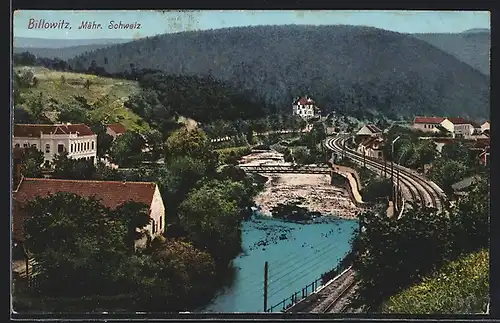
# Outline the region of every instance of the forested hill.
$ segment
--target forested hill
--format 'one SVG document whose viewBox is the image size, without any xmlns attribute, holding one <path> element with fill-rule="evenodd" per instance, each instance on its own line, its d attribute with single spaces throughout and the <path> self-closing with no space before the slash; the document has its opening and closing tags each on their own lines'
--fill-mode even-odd
<svg viewBox="0 0 500 323">
<path fill-rule="evenodd" d="M 302 93 L 307 93 L 316 99 L 323 111 L 344 110 L 354 114 L 377 110 L 389 117 L 421 114 L 454 115 L 477 117 L 489 116 L 489 78 L 451 55 L 425 42 L 408 35 L 373 28 L 353 26 L 261 26 L 235 28 L 161 35 L 124 44 L 115 45 L 76 57 L 69 62 L 75 69 L 86 69 L 93 61 L 110 72 L 146 68 L 159 69 L 169 74 L 196 75 L 208 75 L 231 83 L 241 88 L 251 90 L 268 102 L 289 111 L 292 98 Z"/>
<path fill-rule="evenodd" d="M 490 75 L 490 34 L 488 30 L 479 29 L 477 30 L 470 30 L 462 33 L 452 34 L 414 34 L 412 35 L 431 44 L 456 57 L 460 60 L 470 65 L 486 75 Z"/>
</svg>

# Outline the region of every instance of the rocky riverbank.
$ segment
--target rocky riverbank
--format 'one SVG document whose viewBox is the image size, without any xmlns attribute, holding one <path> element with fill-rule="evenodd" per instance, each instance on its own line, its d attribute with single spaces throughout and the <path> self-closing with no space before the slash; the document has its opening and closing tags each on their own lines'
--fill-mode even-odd
<svg viewBox="0 0 500 323">
<path fill-rule="evenodd" d="M 331 179 L 329 175 L 323 174 L 272 174 L 270 175 L 265 175 L 268 179 L 263 190 L 255 199 L 255 203 L 260 209 L 260 213 L 264 215 L 272 215 L 270 211 L 280 205 L 289 205 L 293 204 L 299 207 L 306 208 L 310 213 L 336 216 L 341 218 L 350 219 L 355 218 L 360 210 L 351 200 L 348 193 L 345 189 L 331 185 Z M 287 165 L 282 158 L 282 155 L 276 152 L 263 152 L 261 153 L 254 153 L 243 158 L 240 162 L 249 165 L 259 165 L 280 164 Z"/>
</svg>

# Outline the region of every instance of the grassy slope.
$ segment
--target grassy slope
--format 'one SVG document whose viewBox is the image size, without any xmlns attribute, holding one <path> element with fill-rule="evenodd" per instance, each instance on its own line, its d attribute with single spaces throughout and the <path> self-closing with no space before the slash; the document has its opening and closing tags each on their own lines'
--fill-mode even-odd
<svg viewBox="0 0 500 323">
<path fill-rule="evenodd" d="M 389 299 L 382 307 L 383 313 L 440 314 L 481 313 L 486 311 L 486 306 L 489 299 L 489 252 L 486 250 L 483 251 L 465 256 L 458 260 L 448 264 L 431 276 L 424 279 L 422 283 L 416 285 Z"/>
<path fill-rule="evenodd" d="M 56 121 L 57 109 L 52 107 L 65 104 L 70 105 L 79 105 L 73 96 L 81 96 L 86 98 L 89 104 L 93 104 L 100 101 L 99 106 L 90 112 L 91 117 L 104 123 L 120 122 L 128 129 L 139 131 L 144 131 L 150 127 L 138 116 L 129 110 L 125 108 L 123 104 L 127 97 L 139 91 L 140 87 L 136 82 L 125 80 L 106 78 L 90 75 L 66 72 L 53 71 L 42 67 L 32 67 L 36 77 L 39 81 L 37 86 L 32 88 L 23 90 L 22 95 L 27 100 L 33 99 L 43 92 L 43 100 L 45 104 L 47 113 L 45 114 L 52 120 Z M 90 89 L 86 89 L 84 85 L 88 78 L 91 82 Z M 16 71 L 22 69 L 22 67 L 16 67 Z M 63 75 L 65 79 L 64 84 L 61 79 Z M 55 100 L 56 104 L 50 104 Z"/>
</svg>

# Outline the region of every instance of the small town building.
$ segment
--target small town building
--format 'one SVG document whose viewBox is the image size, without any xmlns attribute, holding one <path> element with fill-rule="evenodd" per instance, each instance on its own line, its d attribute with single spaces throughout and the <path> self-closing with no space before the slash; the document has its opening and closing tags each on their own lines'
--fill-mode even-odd
<svg viewBox="0 0 500 323">
<path fill-rule="evenodd" d="M 319 109 L 315 103 L 314 100 L 307 96 L 302 96 L 304 97 L 299 97 L 294 100 L 292 104 L 293 111 L 293 115 L 296 115 L 301 117 L 304 119 L 310 119 L 321 115 L 321 113 Z"/>
<path fill-rule="evenodd" d="M 381 136 L 382 134 L 382 130 L 375 125 L 373 124 L 365 124 L 356 134 L 356 136 L 359 138 L 363 138 Z"/>
<path fill-rule="evenodd" d="M 450 122 L 447 118 L 441 117 L 424 117 L 420 116 L 414 118 L 413 125 L 414 129 L 426 132 L 432 132 L 437 133 L 442 131 L 442 128 L 448 132 L 453 133 L 454 129 L 453 123 Z"/>
<path fill-rule="evenodd" d="M 459 117 L 455 118 L 447 118 L 453 125 L 453 130 L 454 136 L 463 137 L 465 137 L 473 135 L 474 131 L 474 126 L 472 122 L 463 118 Z"/>
<path fill-rule="evenodd" d="M 13 131 L 13 138 L 12 142 L 13 148 L 24 148 L 33 147 L 44 153 L 45 165 L 50 165 L 56 155 L 64 152 L 68 152 L 68 157 L 75 159 L 83 159 L 88 160 L 95 164 L 97 163 L 97 136 L 86 124 L 15 124 Z"/>
<path fill-rule="evenodd" d="M 106 127 L 106 133 L 110 135 L 115 139 L 119 136 L 125 133 L 127 130 L 122 124 L 118 123 L 114 123 L 112 124 L 107 124 Z"/>
<path fill-rule="evenodd" d="M 24 222 L 26 218 L 23 212 L 23 205 L 27 202 L 39 197 L 44 197 L 61 192 L 73 193 L 83 197 L 94 197 L 102 201 L 103 205 L 111 209 L 113 209 L 128 201 L 132 201 L 146 204 L 149 208 L 149 214 L 152 222 L 143 230 L 147 234 L 140 240 L 136 241 L 136 247 L 142 247 L 146 245 L 148 237 L 151 239 L 162 234 L 165 230 L 166 225 L 165 220 L 165 209 L 161 195 L 157 184 L 150 182 L 131 182 L 109 181 L 79 180 L 46 179 L 42 178 L 23 178 L 19 184 L 14 190 L 12 195 L 13 209 L 12 215 L 13 233 L 13 239 L 15 243 L 22 243 L 24 240 Z"/>
<path fill-rule="evenodd" d="M 383 158 L 383 153 L 384 139 L 381 137 L 368 137 L 361 142 L 358 147 L 358 152 L 366 156 L 366 157 L 375 158 Z"/>
</svg>

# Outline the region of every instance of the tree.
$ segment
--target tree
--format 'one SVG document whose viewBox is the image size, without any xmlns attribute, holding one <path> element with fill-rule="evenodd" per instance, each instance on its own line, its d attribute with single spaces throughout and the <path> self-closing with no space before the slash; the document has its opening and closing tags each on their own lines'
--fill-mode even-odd
<svg viewBox="0 0 500 323">
<path fill-rule="evenodd" d="M 66 179 L 83 180 L 87 179 L 88 180 L 93 178 L 95 174 L 96 169 L 92 161 L 88 160 L 81 159 L 79 160 L 68 157 L 68 152 L 65 151 L 59 154 L 55 155 L 53 161 L 54 171 L 52 175 L 53 178 Z"/>
<path fill-rule="evenodd" d="M 465 197 L 461 197 L 451 209 L 450 213 L 453 215 L 450 218 L 451 223 L 450 227 L 453 237 L 453 250 L 456 255 L 466 252 L 474 252 L 483 248 L 488 248 L 489 244 L 489 231 L 490 226 L 489 222 L 490 214 L 490 188 L 486 179 L 484 177 L 475 184 L 471 190 Z"/>
<path fill-rule="evenodd" d="M 45 119 L 44 114 L 43 94 L 41 92 L 37 97 L 29 102 L 29 109 L 33 119 L 38 123 L 39 123 Z"/>
<path fill-rule="evenodd" d="M 181 129 L 174 131 L 168 138 L 165 144 L 165 159 L 168 163 L 169 159 L 185 156 L 203 163 L 207 173 L 214 173 L 218 164 L 218 155 L 212 148 L 210 142 L 203 131 L 198 128 L 193 129 L 181 128 Z"/>
<path fill-rule="evenodd" d="M 125 226 L 117 221 L 111 221 L 108 215 L 108 210 L 97 200 L 93 198 L 86 198 L 70 193 L 58 193 L 44 197 L 38 197 L 28 202 L 23 209 L 26 216 L 25 227 L 27 249 L 33 254 L 35 259 L 42 267 L 40 288 L 44 294 L 55 296 L 82 296 L 97 293 L 104 295 L 116 294 L 120 287 L 120 283 L 126 278 L 118 267 L 127 262 L 127 250 L 123 240 L 127 231 Z"/>
<path fill-rule="evenodd" d="M 190 192 L 188 196 L 181 204 L 178 211 L 181 224 L 184 227 L 195 247 L 205 250 L 211 254 L 217 264 L 223 266 L 227 266 L 228 262 L 241 252 L 241 224 L 242 218 L 239 212 L 237 203 L 233 200 L 225 197 L 225 192 L 219 188 L 210 187 L 210 185 L 205 185 Z"/>
<path fill-rule="evenodd" d="M 42 178 L 42 165 L 44 162 L 44 154 L 40 151 L 35 148 L 30 147 L 25 149 L 22 164 L 21 174 L 27 178 Z"/>
<path fill-rule="evenodd" d="M 153 129 L 148 131 L 145 134 L 145 139 L 147 147 L 150 149 L 150 156 L 151 160 L 155 161 L 159 159 L 163 154 L 163 135 L 157 130 Z"/>
<path fill-rule="evenodd" d="M 100 158 L 104 158 L 111 148 L 112 147 L 114 138 L 110 135 L 108 134 L 105 126 L 101 124 L 96 124 L 98 125 L 92 125 L 91 128 L 94 133 L 97 134 L 97 156 Z"/>
<path fill-rule="evenodd" d="M 81 108 L 76 106 L 72 106 L 64 105 L 59 108 L 58 120 L 61 122 L 80 123 L 87 123 L 89 122 L 89 118 L 87 114 L 87 111 Z"/>
<path fill-rule="evenodd" d="M 188 310 L 194 306 L 202 304 L 212 297 L 215 286 L 215 280 L 216 272 L 214 260 L 208 253 L 198 250 L 189 242 L 177 239 L 171 239 L 156 247 L 152 259 L 159 265 L 158 280 L 170 282 L 171 290 L 177 294 L 176 297 L 170 297 L 169 308 L 173 311 L 177 311 Z M 165 311 L 165 303 L 158 302 L 154 305 L 159 306 L 155 309 Z"/>
<path fill-rule="evenodd" d="M 142 231 L 151 221 L 149 214 L 149 210 L 147 204 L 132 201 L 128 201 L 120 205 L 116 209 L 111 212 L 112 216 L 122 222 L 128 230 L 127 234 L 124 237 L 126 245 L 130 247 L 132 251 L 135 251 L 135 241 L 143 237 L 145 233 Z"/>
<path fill-rule="evenodd" d="M 449 220 L 445 215 L 436 213 L 434 209 L 408 209 L 402 218 L 396 221 L 387 217 L 368 212 L 361 216 L 362 226 L 365 230 L 354 240 L 353 247 L 357 255 L 353 265 L 361 282 L 358 301 L 375 311 L 380 304 L 390 296 L 395 294 L 406 287 L 418 282 L 421 276 L 428 274 L 443 263 L 451 255 L 451 237 L 449 229 Z"/>
<path fill-rule="evenodd" d="M 441 158 L 436 161 L 433 165 L 429 172 L 428 176 L 447 193 L 452 193 L 452 185 L 463 179 L 467 176 L 469 171 L 466 165 L 458 160 L 449 159 L 445 159 Z"/>
<path fill-rule="evenodd" d="M 113 143 L 109 152 L 112 161 L 120 166 L 124 167 L 131 166 L 137 164 L 141 157 L 142 153 L 142 149 L 144 146 L 144 140 L 137 132 L 128 131 L 123 134 L 115 139 Z"/>
<path fill-rule="evenodd" d="M 303 147 L 297 147 L 292 151 L 292 155 L 295 162 L 296 163 L 300 165 L 302 165 L 307 164 L 310 158 L 309 150 L 307 148 Z"/>
</svg>

